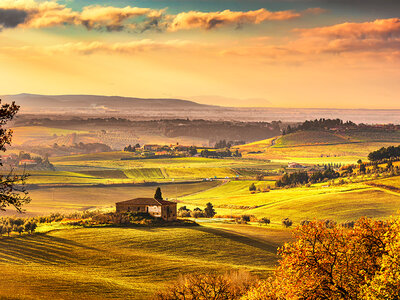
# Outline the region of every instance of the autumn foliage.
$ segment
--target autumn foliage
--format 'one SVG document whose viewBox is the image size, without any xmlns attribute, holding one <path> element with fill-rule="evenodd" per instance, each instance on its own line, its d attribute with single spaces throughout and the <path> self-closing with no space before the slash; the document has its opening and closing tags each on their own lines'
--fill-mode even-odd
<svg viewBox="0 0 400 300">
<path fill-rule="evenodd" d="M 275 271 L 274 276 L 265 281 L 259 282 L 242 300 L 275 299 L 400 299 L 400 220 L 377 221 L 363 218 L 354 224 L 354 228 L 349 228 L 330 222 L 315 221 L 299 226 L 296 231 L 297 240 L 292 243 L 285 244 L 279 251 L 281 258 L 279 265 Z"/>
<path fill-rule="evenodd" d="M 337 224 L 332 221 L 321 221 L 303 222 L 294 232 L 296 240 L 283 246 L 279 251 L 281 259 L 272 276 L 265 280 L 256 280 L 241 276 L 213 275 L 187 275 L 169 289 L 159 294 L 157 300 L 188 299 L 260 300 L 269 299 L 273 300 L 306 299 L 366 299 L 371 300 L 382 299 L 400 299 L 400 218 L 382 221 L 362 218 L 355 223 Z"/>
</svg>

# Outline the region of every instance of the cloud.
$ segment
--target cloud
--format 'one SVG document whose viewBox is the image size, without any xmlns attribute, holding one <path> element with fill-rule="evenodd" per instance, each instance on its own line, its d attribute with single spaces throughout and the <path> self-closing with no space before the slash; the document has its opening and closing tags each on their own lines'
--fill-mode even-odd
<svg viewBox="0 0 400 300">
<path fill-rule="evenodd" d="M 314 36 L 334 38 L 338 39 L 343 38 L 355 38 L 359 39 L 376 38 L 386 39 L 400 37 L 400 18 L 393 18 L 391 19 L 378 19 L 372 22 L 356 23 L 344 23 L 331 26 L 314 28 L 308 29 L 297 29 L 296 31 L 301 33 L 301 35 L 311 37 L 309 36 L 316 37 Z"/>
<path fill-rule="evenodd" d="M 64 6 L 52 1 L 38 2 L 31 0 L 14 0 L 16 1 L 3 0 L 0 4 L 0 10 L 4 12 L 8 16 L 11 14 L 16 14 L 20 17 L 16 19 L 13 27 L 34 28 L 52 27 L 67 24 L 73 24 L 77 21 L 79 14 Z"/>
<path fill-rule="evenodd" d="M 110 31 L 119 31 L 128 28 L 135 28 L 140 26 L 127 26 L 123 23 L 130 19 L 141 17 L 145 17 L 147 20 L 141 22 L 143 23 L 150 24 L 155 22 L 161 18 L 164 11 L 162 10 L 153 10 L 148 8 L 144 8 L 132 7 L 128 6 L 123 8 L 112 7 L 110 6 L 106 7 L 100 6 L 90 6 L 84 8 L 80 16 L 80 21 L 86 28 L 91 29 L 100 29 L 104 28 Z"/>
<path fill-rule="evenodd" d="M 354 63 L 359 59 L 396 61 L 400 58 L 399 54 L 400 44 L 400 19 L 393 19 L 379 19 L 371 22 L 355 23 L 344 23 L 331 26 L 293 30 L 298 34 L 297 38 L 284 42 L 270 39 L 260 40 L 251 40 L 244 46 L 239 46 L 221 50 L 219 55 L 226 56 L 232 55 L 236 56 L 261 58 L 265 62 L 273 64 L 278 63 L 310 63 L 317 61 L 326 60 L 328 55 L 337 58 L 352 58 Z"/>
<path fill-rule="evenodd" d="M 266 21 L 277 21 L 288 20 L 301 17 L 301 13 L 289 10 L 285 11 L 271 12 L 263 8 L 258 10 L 244 12 L 238 11 L 225 10 L 221 12 L 203 12 L 193 11 L 180 13 L 175 16 L 168 28 L 168 30 L 173 31 L 188 29 L 199 28 L 208 30 L 225 25 L 235 25 L 240 26 L 244 24 L 259 24 Z"/>
<path fill-rule="evenodd" d="M 24 23 L 28 15 L 25 11 L 16 9 L 1 9 L 0 7 L 0 28 L 14 28 L 18 26 L 19 25 Z"/>
<path fill-rule="evenodd" d="M 83 42 L 59 44 L 51 46 L 35 47 L 1 47 L 0 52 L 4 52 L 17 54 L 32 53 L 40 55 L 69 54 L 74 53 L 84 55 L 89 55 L 98 53 L 109 54 L 124 54 L 133 55 L 139 53 L 152 51 L 183 50 L 194 44 L 191 42 L 180 40 L 172 40 L 164 42 L 160 42 L 149 39 L 142 39 L 142 40 L 120 43 L 106 43 L 97 41 L 93 42 Z M 201 46 L 197 44 L 196 46 Z"/>
<path fill-rule="evenodd" d="M 4 28 L 13 28 L 17 27 L 32 28 L 38 28 L 68 25 L 83 26 L 90 30 L 96 30 L 119 31 L 124 30 L 129 31 L 142 32 L 151 29 L 161 31 L 174 31 L 198 28 L 208 30 L 227 25 L 233 25 L 239 27 L 245 24 L 259 24 L 268 21 L 282 21 L 297 18 L 307 14 L 317 14 L 325 11 L 318 8 L 313 8 L 300 12 L 291 10 L 270 12 L 264 8 L 258 10 L 248 11 L 234 11 L 228 10 L 213 12 L 204 12 L 194 11 L 178 13 L 177 15 L 166 14 L 164 10 L 157 10 L 149 8 L 143 8 L 127 6 L 125 7 L 103 6 L 95 5 L 84 7 L 81 12 L 75 11 L 55 1 L 19 0 L 2 0 L 0 3 L 0 25 Z"/>
</svg>

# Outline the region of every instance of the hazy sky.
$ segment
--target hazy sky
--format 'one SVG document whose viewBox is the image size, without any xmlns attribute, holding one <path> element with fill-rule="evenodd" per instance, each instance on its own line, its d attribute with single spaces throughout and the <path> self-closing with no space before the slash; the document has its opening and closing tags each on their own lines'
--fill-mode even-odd
<svg viewBox="0 0 400 300">
<path fill-rule="evenodd" d="M 372 108 L 400 108 L 400 0 L 195 0 L 142 1 L 124 0 L 105 1 L 73 0 L 44 1 L 30 0 L 0 0 L 0 94 L 32 93 L 51 94 L 97 94 L 142 97 L 175 97 L 195 100 L 202 103 L 237 106 Z"/>
</svg>

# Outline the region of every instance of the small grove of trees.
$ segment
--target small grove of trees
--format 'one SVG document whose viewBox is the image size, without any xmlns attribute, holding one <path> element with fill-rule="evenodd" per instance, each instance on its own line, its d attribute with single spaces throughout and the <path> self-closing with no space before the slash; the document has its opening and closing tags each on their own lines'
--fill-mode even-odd
<svg viewBox="0 0 400 300">
<path fill-rule="evenodd" d="M 21 235 L 24 232 L 31 234 L 36 230 L 37 226 L 37 220 L 33 219 L 13 218 L 9 217 L 11 218 L 1 218 L 0 221 L 0 235 L 7 234 L 9 237 L 12 232 L 15 232 Z"/>
<path fill-rule="evenodd" d="M 308 120 L 307 120 L 301 124 L 295 127 L 288 126 L 283 132 L 284 135 L 298 131 L 305 130 L 303 131 L 318 130 L 323 130 L 335 128 L 356 128 L 357 126 L 356 124 L 350 121 L 343 122 L 345 121 L 338 119 L 328 119 L 320 118 L 322 119 Z"/>
<path fill-rule="evenodd" d="M 384 147 L 383 147 L 378 150 L 372 152 L 368 154 L 368 159 L 373 162 L 375 161 L 379 161 L 391 159 L 396 159 L 400 157 L 400 146 L 394 147 L 396 146 L 390 146 L 386 148 Z"/>
<path fill-rule="evenodd" d="M 211 299 L 216 300 L 223 300 L 238 299 L 243 295 L 247 293 L 256 282 L 257 278 L 246 271 L 238 271 L 234 272 L 222 274 L 190 274 L 183 276 L 174 284 L 167 288 L 163 291 L 158 293 L 154 298 L 156 300 L 207 300 Z"/>
<path fill-rule="evenodd" d="M 214 148 L 218 149 L 231 148 L 232 146 L 241 145 L 245 144 L 247 142 L 243 141 L 231 141 L 221 140 L 217 142 L 216 143 L 214 147 Z"/>
<path fill-rule="evenodd" d="M 137 143 L 136 145 L 132 146 L 133 145 L 129 145 L 125 147 L 124 146 L 124 151 L 127 152 L 135 152 L 137 148 L 138 149 L 140 148 L 140 144 Z"/>
<path fill-rule="evenodd" d="M 310 175 L 309 176 L 307 172 L 303 171 L 287 174 L 287 173 L 282 176 L 282 178 L 276 181 L 276 186 L 279 187 L 300 185 L 308 183 L 316 183 L 321 182 L 327 179 L 333 179 L 337 178 L 341 175 L 334 170 L 330 168 L 320 171 L 315 172 Z"/>
<path fill-rule="evenodd" d="M 193 209 L 193 211 L 189 209 L 185 206 L 180 207 L 178 210 L 178 217 L 187 218 L 185 217 L 202 218 L 212 218 L 216 215 L 216 211 L 215 211 L 213 206 L 210 202 L 206 204 L 206 208 L 203 210 L 197 207 Z"/>
</svg>

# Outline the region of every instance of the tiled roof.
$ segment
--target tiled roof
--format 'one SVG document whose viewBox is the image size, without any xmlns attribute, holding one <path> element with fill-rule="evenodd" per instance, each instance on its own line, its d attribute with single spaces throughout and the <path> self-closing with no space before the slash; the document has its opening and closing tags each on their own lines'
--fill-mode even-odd
<svg viewBox="0 0 400 300">
<path fill-rule="evenodd" d="M 134 199 L 128 200 L 120 202 L 115 203 L 118 204 L 122 204 L 141 205 L 148 205 L 155 206 L 162 205 L 160 206 L 166 205 L 170 205 L 175 203 L 170 201 L 164 200 L 157 200 L 153 198 L 136 198 Z"/>
</svg>

